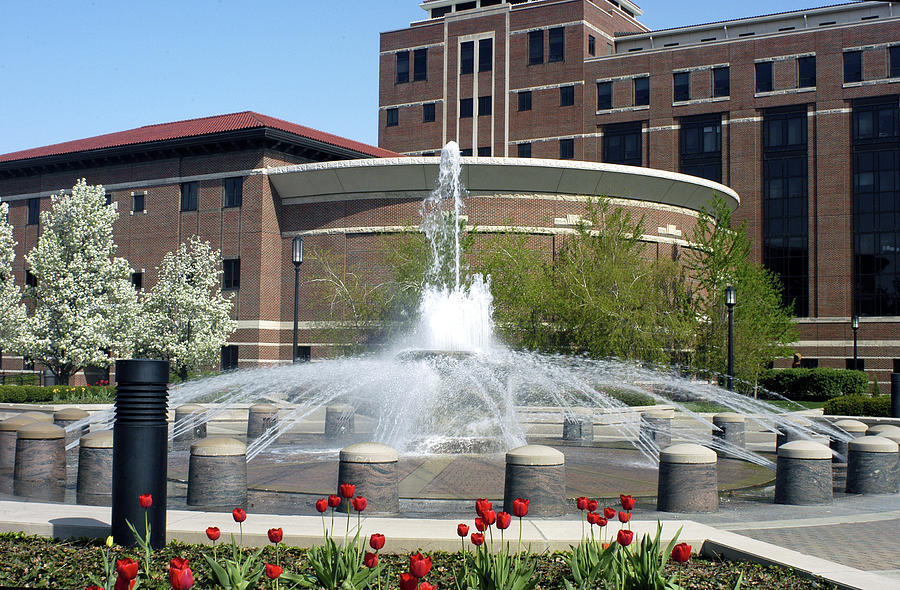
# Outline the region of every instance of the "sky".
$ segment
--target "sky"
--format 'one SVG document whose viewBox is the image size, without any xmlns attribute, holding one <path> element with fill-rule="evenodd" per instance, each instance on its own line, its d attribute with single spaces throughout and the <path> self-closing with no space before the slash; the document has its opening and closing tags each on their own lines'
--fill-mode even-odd
<svg viewBox="0 0 900 590">
<path fill-rule="evenodd" d="M 378 72 L 379 32 L 404 28 L 426 16 L 418 0 L 272 0 L 262 3 L 232 0 L 93 0 L 0 0 L 0 154 L 159 123 L 250 110 L 371 144 L 377 143 Z M 747 4 L 717 0 L 645 0 L 637 3 L 645 13 L 639 20 L 653 30 L 835 4 L 818 0 L 758 0 Z"/>
</svg>

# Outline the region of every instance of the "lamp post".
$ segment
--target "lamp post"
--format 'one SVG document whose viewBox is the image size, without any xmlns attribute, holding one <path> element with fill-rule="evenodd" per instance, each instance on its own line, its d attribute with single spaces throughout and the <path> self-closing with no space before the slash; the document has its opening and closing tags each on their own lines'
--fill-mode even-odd
<svg viewBox="0 0 900 590">
<path fill-rule="evenodd" d="M 292 362 L 297 363 L 299 359 L 297 351 L 298 349 L 298 327 L 299 305 L 299 277 L 300 267 L 303 261 L 303 240 L 301 236 L 294 236 L 292 243 L 292 260 L 295 270 L 294 299 L 293 333 L 292 338 Z"/>
<path fill-rule="evenodd" d="M 859 326 L 859 316 L 854 315 L 851 320 L 851 327 L 853 331 L 853 369 L 857 371 L 859 367 L 858 360 L 858 338 L 857 338 Z"/>
<path fill-rule="evenodd" d="M 728 347 L 727 370 L 727 389 L 733 390 L 734 364 L 734 351 L 733 318 L 733 310 L 735 303 L 735 288 L 731 285 L 727 285 L 725 292 L 725 303 L 727 308 L 728 320 Z"/>
</svg>

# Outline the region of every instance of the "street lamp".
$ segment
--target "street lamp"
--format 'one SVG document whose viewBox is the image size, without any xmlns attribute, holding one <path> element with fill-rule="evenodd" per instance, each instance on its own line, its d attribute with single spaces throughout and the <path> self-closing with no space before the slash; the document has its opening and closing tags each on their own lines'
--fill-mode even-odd
<svg viewBox="0 0 900 590">
<path fill-rule="evenodd" d="M 296 364 L 299 360 L 298 353 L 298 327 L 299 305 L 299 277 L 300 267 L 303 261 L 303 240 L 301 236 L 294 236 L 292 243 L 292 260 L 295 270 L 294 299 L 293 333 L 292 344 L 292 362 Z"/>
<path fill-rule="evenodd" d="M 859 326 L 859 317 L 854 315 L 851 320 L 851 325 L 853 332 L 853 369 L 857 371 L 859 367 L 858 360 L 858 341 L 857 337 Z"/>
<path fill-rule="evenodd" d="M 735 305 L 735 290 L 732 285 L 728 285 L 725 290 L 725 303 L 727 308 L 728 320 L 728 348 L 727 371 L 727 389 L 733 390 L 734 364 L 733 309 Z"/>
</svg>

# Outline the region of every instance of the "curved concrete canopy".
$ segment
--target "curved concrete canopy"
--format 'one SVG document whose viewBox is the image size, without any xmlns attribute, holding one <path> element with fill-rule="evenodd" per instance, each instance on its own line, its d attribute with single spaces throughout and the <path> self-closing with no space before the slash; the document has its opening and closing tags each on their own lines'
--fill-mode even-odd
<svg viewBox="0 0 900 590">
<path fill-rule="evenodd" d="M 597 195 L 653 202 L 696 210 L 708 204 L 714 193 L 721 195 L 733 210 L 739 205 L 740 199 L 735 191 L 719 183 L 683 174 L 641 167 L 567 160 L 465 157 L 463 161 L 461 180 L 470 194 L 520 193 L 566 195 Z M 440 157 L 404 157 L 395 158 L 363 159 L 304 164 L 268 169 L 267 174 L 282 200 L 287 203 L 338 201 L 353 197 L 359 198 L 369 193 L 378 193 L 380 198 L 386 193 L 398 196 L 410 193 L 421 196 L 435 188 L 437 182 Z"/>
</svg>

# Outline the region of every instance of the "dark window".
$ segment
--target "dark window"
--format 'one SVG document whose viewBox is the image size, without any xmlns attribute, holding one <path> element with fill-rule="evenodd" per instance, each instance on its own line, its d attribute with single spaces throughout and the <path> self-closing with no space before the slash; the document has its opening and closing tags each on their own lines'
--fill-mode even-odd
<svg viewBox="0 0 900 590">
<path fill-rule="evenodd" d="M 474 70 L 474 42 L 472 41 L 462 42 L 460 46 L 460 74 L 471 74 Z"/>
<path fill-rule="evenodd" d="M 716 114 L 715 118 L 706 116 L 683 118 L 681 122 L 680 137 L 680 172 L 691 175 L 709 179 L 720 183 L 722 178 L 721 143 L 721 116 Z"/>
<path fill-rule="evenodd" d="M 481 0 L 481 7 L 485 7 L 489 6 L 500 5 L 502 2 L 502 0 Z"/>
<path fill-rule="evenodd" d="M 891 138 L 900 134 L 898 130 L 898 120 L 896 104 L 884 103 L 856 109 L 853 116 L 853 139 L 863 143 L 879 143 L 887 138 Z"/>
<path fill-rule="evenodd" d="M 242 204 L 242 195 L 243 177 L 236 177 L 234 178 L 228 178 L 224 180 L 224 207 L 240 207 Z"/>
<path fill-rule="evenodd" d="M 560 88 L 560 107 L 570 106 L 574 106 L 574 86 L 564 86 Z"/>
<path fill-rule="evenodd" d="M 399 109 L 395 107 L 386 109 L 386 127 L 398 126 L 399 122 Z"/>
<path fill-rule="evenodd" d="M 479 40 L 479 72 L 492 71 L 493 55 L 493 39 L 489 38 Z"/>
<path fill-rule="evenodd" d="M 532 108 L 532 91 L 522 91 L 518 93 L 518 111 L 530 111 Z"/>
<path fill-rule="evenodd" d="M 33 287 L 31 288 L 37 287 L 38 283 L 36 276 L 29 270 L 26 270 L 25 281 L 26 287 Z"/>
<path fill-rule="evenodd" d="M 470 1 L 468 2 L 462 2 L 457 4 L 456 7 L 457 11 L 467 10 L 476 8 L 476 1 Z"/>
<path fill-rule="evenodd" d="M 892 359 L 892 362 L 893 368 L 892 372 L 896 373 L 900 373 L 900 359 Z"/>
<path fill-rule="evenodd" d="M 845 358 L 845 368 L 848 370 L 858 370 L 862 371 L 865 370 L 865 363 L 864 359 L 857 358 L 855 363 L 853 358 Z"/>
<path fill-rule="evenodd" d="M 900 77 L 900 45 L 896 46 L 889 47 L 889 56 L 890 60 L 889 69 L 889 76 L 892 78 L 896 78 Z"/>
<path fill-rule="evenodd" d="M 543 31 L 531 31 L 528 35 L 528 65 L 534 65 L 543 63 L 544 52 L 543 45 Z"/>
<path fill-rule="evenodd" d="M 479 147 L 477 151 L 477 155 L 480 157 L 490 157 L 491 155 L 491 148 L 492 147 L 489 146 L 485 147 Z"/>
<path fill-rule="evenodd" d="M 674 101 L 686 101 L 690 99 L 690 72 L 679 72 L 673 74 Z"/>
<path fill-rule="evenodd" d="M 730 67 L 723 67 L 713 68 L 713 97 L 726 97 L 730 96 Z"/>
<path fill-rule="evenodd" d="M 143 272 L 133 272 L 131 276 L 131 281 L 134 288 L 138 291 L 142 290 L 143 286 Z"/>
<path fill-rule="evenodd" d="M 223 260 L 223 290 L 230 290 L 239 289 L 240 285 L 240 258 L 235 259 L 227 259 Z"/>
<path fill-rule="evenodd" d="M 597 110 L 607 110 L 612 108 L 612 82 L 597 82 Z"/>
<path fill-rule="evenodd" d="M 221 353 L 221 371 L 230 371 L 238 369 L 238 346 L 233 345 L 222 346 Z"/>
<path fill-rule="evenodd" d="M 755 64 L 756 82 L 756 92 L 759 93 L 772 91 L 773 87 L 773 77 L 772 62 L 759 62 Z"/>
<path fill-rule="evenodd" d="M 467 148 L 465 149 L 461 149 L 460 151 L 460 155 L 464 157 L 470 156 L 474 155 L 472 154 L 472 150 L 471 148 Z"/>
<path fill-rule="evenodd" d="M 107 206 L 112 204 L 113 198 L 113 193 L 108 191 L 105 194 L 105 202 Z"/>
<path fill-rule="evenodd" d="M 181 211 L 196 211 L 198 207 L 198 196 L 199 182 L 187 182 L 181 184 Z"/>
<path fill-rule="evenodd" d="M 797 61 L 798 73 L 798 88 L 816 87 L 816 60 L 815 56 L 799 57 Z"/>
<path fill-rule="evenodd" d="M 634 106 L 648 105 L 650 104 L 649 85 L 649 77 L 634 78 Z"/>
<path fill-rule="evenodd" d="M 559 143 L 560 153 L 560 159 L 574 159 L 574 139 L 561 139 Z"/>
<path fill-rule="evenodd" d="M 409 82 L 410 64 L 410 60 L 409 51 L 401 51 L 396 54 L 396 82 L 397 84 Z"/>
<path fill-rule="evenodd" d="M 445 6 L 437 8 L 431 10 L 431 18 L 439 18 L 444 16 L 452 11 L 452 6 Z"/>
<path fill-rule="evenodd" d="M 589 55 L 594 56 L 596 55 L 596 40 L 594 36 L 588 35 L 588 51 Z"/>
<path fill-rule="evenodd" d="M 553 62 L 564 61 L 565 57 L 564 44 L 564 27 L 549 28 L 549 47 L 548 62 Z"/>
<path fill-rule="evenodd" d="M 427 80 L 427 47 L 414 50 L 413 58 L 413 77 L 414 81 L 422 81 Z"/>
<path fill-rule="evenodd" d="M 532 143 L 519 143 L 517 146 L 517 157 L 522 158 L 532 158 Z"/>
<path fill-rule="evenodd" d="M 492 115 L 492 96 L 482 96 L 478 98 L 478 115 L 483 116 Z"/>
<path fill-rule="evenodd" d="M 818 368 L 818 358 L 801 358 L 800 364 L 800 368 L 804 368 L 809 369 L 814 368 Z"/>
<path fill-rule="evenodd" d="M 844 82 L 846 83 L 862 81 L 862 51 L 849 51 L 843 53 L 844 69 Z"/>
<path fill-rule="evenodd" d="M 38 225 L 40 221 L 40 198 L 28 198 L 27 203 L 28 210 L 27 217 L 27 225 Z"/>
<path fill-rule="evenodd" d="M 423 105 L 423 122 L 435 122 L 435 103 L 427 103 Z"/>
<path fill-rule="evenodd" d="M 607 163 L 642 166 L 642 124 L 638 122 L 604 126 L 603 134 L 603 161 Z"/>
<path fill-rule="evenodd" d="M 143 212 L 146 210 L 145 203 L 145 193 L 139 193 L 133 195 L 133 212 Z"/>
<path fill-rule="evenodd" d="M 311 346 L 307 345 L 298 345 L 295 354 L 295 358 L 297 362 L 309 362 L 311 358 Z"/>
<path fill-rule="evenodd" d="M 473 98 L 466 98 L 464 99 L 460 99 L 459 116 L 461 118 L 471 118 L 473 115 Z"/>
</svg>

